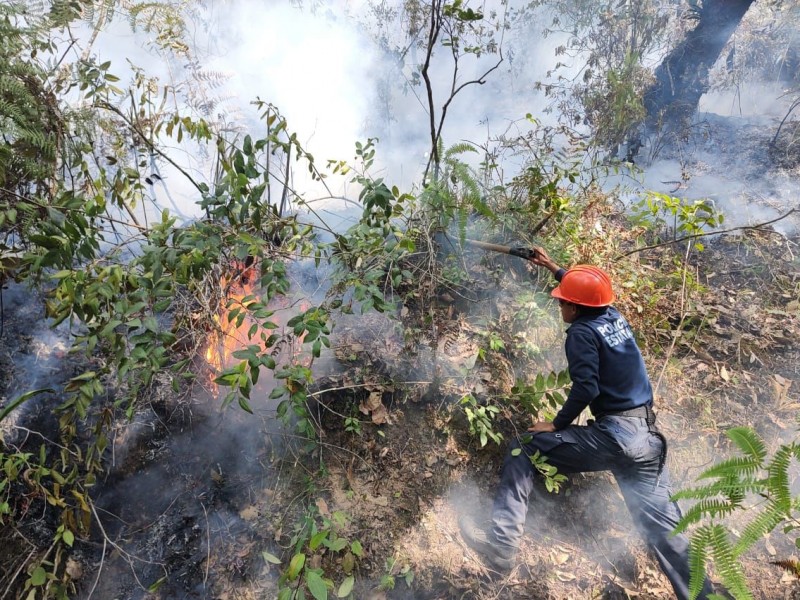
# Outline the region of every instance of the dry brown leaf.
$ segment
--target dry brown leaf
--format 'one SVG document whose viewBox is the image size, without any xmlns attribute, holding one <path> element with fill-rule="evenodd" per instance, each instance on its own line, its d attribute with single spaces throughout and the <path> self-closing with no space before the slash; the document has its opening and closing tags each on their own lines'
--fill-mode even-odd
<svg viewBox="0 0 800 600">
<path fill-rule="evenodd" d="M 371 417 L 373 424 L 380 425 L 389 422 L 388 413 L 385 407 L 381 406 L 372 411 Z"/>
<path fill-rule="evenodd" d="M 553 562 L 557 565 L 563 565 L 569 560 L 570 556 L 567 552 L 555 552 L 551 555 Z"/>
<path fill-rule="evenodd" d="M 793 382 L 783 377 L 778 374 L 774 374 L 772 381 L 773 392 L 775 401 L 778 405 L 782 405 L 787 401 L 790 388 Z"/>
<path fill-rule="evenodd" d="M 77 561 L 71 558 L 68 558 L 66 566 L 66 575 L 68 575 L 71 580 L 77 580 L 81 578 L 83 574 L 83 570 L 81 564 Z"/>
<path fill-rule="evenodd" d="M 777 553 L 775 548 L 771 543 L 769 539 L 770 538 L 765 538 L 765 547 L 767 551 L 771 556 L 775 556 Z"/>
<path fill-rule="evenodd" d="M 372 503 L 382 507 L 386 507 L 389 506 L 389 501 L 387 497 L 381 496 L 366 496 L 367 500 Z"/>
<path fill-rule="evenodd" d="M 322 498 L 318 498 L 316 501 L 316 505 L 320 513 L 324 517 L 329 518 L 331 514 L 326 501 Z"/>
<path fill-rule="evenodd" d="M 258 518 L 259 514 L 258 509 L 253 505 L 251 505 L 246 507 L 239 512 L 239 516 L 245 521 L 252 521 Z"/>
<path fill-rule="evenodd" d="M 355 564 L 355 558 L 353 554 L 348 551 L 342 559 L 342 569 L 345 574 L 349 575 L 353 571 Z"/>
<path fill-rule="evenodd" d="M 240 558 L 244 558 L 250 555 L 252 551 L 252 549 L 256 542 L 250 542 L 240 547 L 236 552 L 236 556 Z"/>
<path fill-rule="evenodd" d="M 382 395 L 381 391 L 371 391 L 369 396 L 364 400 L 361 403 L 359 408 L 362 413 L 366 415 L 382 406 Z"/>
</svg>

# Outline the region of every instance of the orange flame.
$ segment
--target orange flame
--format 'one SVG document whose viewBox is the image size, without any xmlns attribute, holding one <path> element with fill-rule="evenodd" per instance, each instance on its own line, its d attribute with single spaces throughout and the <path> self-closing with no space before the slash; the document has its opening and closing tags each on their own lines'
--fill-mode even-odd
<svg viewBox="0 0 800 600">
<path fill-rule="evenodd" d="M 245 298 L 254 294 L 255 290 L 256 270 L 255 265 L 246 266 L 240 263 L 233 263 L 232 269 L 235 274 L 231 277 L 223 277 L 220 283 L 222 289 L 226 291 L 226 299 L 218 314 L 214 315 L 214 320 L 217 326 L 210 336 L 205 358 L 212 370 L 212 379 L 228 365 L 233 352 L 249 343 L 248 333 L 251 325 L 246 316 L 246 307 Z M 238 314 L 232 315 L 232 311 L 238 309 Z"/>
<path fill-rule="evenodd" d="M 219 284 L 226 294 L 226 298 L 218 313 L 214 317 L 216 326 L 209 336 L 208 345 L 205 352 L 205 359 L 210 368 L 209 383 L 213 390 L 217 389 L 214 379 L 232 363 L 231 359 L 234 352 L 249 345 L 262 343 L 249 336 L 253 323 L 247 316 L 247 306 L 251 301 L 248 296 L 255 298 L 257 290 L 257 264 L 247 265 L 235 262 L 230 270 L 235 274 L 230 277 L 224 276 Z M 311 356 L 301 358 L 304 333 L 295 339 L 285 350 L 294 358 L 309 366 L 312 361 Z M 306 312 L 312 305 L 306 298 L 298 303 L 299 312 Z M 276 314 L 271 318 L 279 323 L 283 320 Z M 272 304 L 280 304 L 280 298 L 274 298 Z M 283 309 L 291 309 L 289 305 Z"/>
</svg>

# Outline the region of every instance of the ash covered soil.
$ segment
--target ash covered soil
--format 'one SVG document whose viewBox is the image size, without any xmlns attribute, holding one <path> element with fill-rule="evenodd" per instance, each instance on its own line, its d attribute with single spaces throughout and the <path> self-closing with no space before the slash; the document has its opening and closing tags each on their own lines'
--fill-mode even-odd
<svg viewBox="0 0 800 600">
<path fill-rule="evenodd" d="M 444 339 L 439 340 L 438 366 L 445 374 L 437 395 L 424 390 L 383 395 L 387 410 L 381 436 L 373 435 L 377 428 L 365 424 L 361 436 L 345 431 L 340 419 L 327 419 L 324 455 L 330 470 L 328 487 L 321 496 L 328 511 L 342 510 L 351 517 L 350 530 L 371 552 L 359 566 L 361 575 L 371 580 L 355 597 L 384 598 L 638 598 L 674 598 L 671 587 L 637 536 L 612 477 L 606 473 L 572 476 L 557 496 L 541 490 L 531 505 L 518 565 L 507 577 L 490 572 L 461 540 L 456 522 L 460 513 L 488 514 L 506 443 L 479 445 L 457 400 L 467 391 L 484 388 L 486 398 L 498 399 L 508 392 L 514 352 L 501 353 L 465 372 L 457 367 L 482 342 L 470 335 L 469 319 L 459 312 L 459 302 L 446 299 L 438 306 Z M 795 438 L 800 404 L 800 328 L 798 323 L 800 274 L 796 242 L 769 234 L 721 237 L 698 257 L 698 279 L 706 288 L 693 295 L 691 317 L 682 322 L 680 306 L 666 302 L 657 307 L 664 315 L 663 329 L 653 331 L 642 342 L 653 384 L 658 384 L 658 424 L 670 442 L 668 463 L 676 490 L 693 484 L 702 471 L 733 452 L 724 431 L 733 426 L 750 425 L 764 437 L 770 451 Z M 794 576 L 784 572 L 775 561 L 797 555 L 793 542 L 777 530 L 744 558 L 745 571 L 756 598 L 800 598 L 800 585 Z M 551 364 L 543 357 L 541 371 L 560 367 L 561 326 L 549 322 L 537 333 L 541 343 L 550 343 Z M 503 402 L 498 428 L 507 440 L 526 427 L 529 417 Z M 393 356 L 391 336 L 377 335 L 371 345 L 359 334 L 365 356 Z M 635 300 L 627 299 L 621 303 L 636 327 L 645 325 Z M 503 291 L 517 295 L 528 282 L 512 278 Z M 486 309 L 504 320 L 502 293 Z M 395 576 L 393 591 L 379 589 L 388 570 Z M 413 572 L 413 582 L 407 587 L 403 571 Z M 679 332 L 676 345 L 671 346 L 676 327 Z M 388 567 L 385 557 L 396 560 Z"/>
<path fill-rule="evenodd" d="M 376 313 L 340 323 L 335 353 L 342 368 L 319 379 L 315 392 L 315 414 L 324 436 L 313 451 L 274 426 L 274 414 L 257 410 L 255 417 L 232 409 L 220 413 L 202 392 L 177 402 L 168 395 L 128 423 L 118 423 L 108 476 L 92 494 L 104 529 L 77 541 L 68 565 L 77 598 L 277 598 L 278 581 L 298 543 L 299 525 L 310 513 L 317 523 L 335 523 L 336 536 L 361 546 L 359 556 L 320 547 L 307 558 L 338 585 L 349 574 L 355 575 L 354 598 L 497 599 L 631 598 L 664 599 L 673 597 L 669 585 L 637 536 L 612 478 L 605 473 L 573 476 L 557 496 L 542 491 L 532 503 L 518 565 L 507 577 L 490 572 L 461 540 L 456 523 L 460 513 L 487 514 L 507 441 L 530 422 L 518 407 L 501 401 L 517 377 L 519 355 L 508 338 L 504 350 L 476 356 L 485 343 L 481 326 L 488 315 L 513 331 L 512 298 L 532 287 L 527 275 L 503 258 L 474 257 L 472 297 L 438 296 L 433 307 L 438 330 L 408 330 Z M 641 341 L 653 383 L 658 386 L 659 425 L 670 441 L 669 465 L 676 488 L 691 484 L 700 472 L 732 451 L 723 431 L 732 426 L 751 425 L 773 449 L 796 434 L 800 383 L 799 273 L 796 241 L 765 233 L 721 237 L 698 256 L 698 281 L 706 286 L 693 294 L 691 318 L 682 321 L 679 303 L 667 300 L 658 307 L 665 321 Z M 0 558 L 7 597 L 22 597 L 23 558 L 44 554 L 57 524 L 41 518 L 41 499 L 26 490 L 26 517 L 16 528 L 5 528 Z M 794 556 L 796 550 L 778 530 L 745 557 L 745 572 L 757 598 L 800 598 L 800 583 L 773 563 Z M 32 352 L 27 303 L 8 306 L 0 354 L 6 373 L 13 373 L 20 356 Z M 541 348 L 536 361 L 541 372 L 562 369 L 563 325 L 552 320 L 553 306 L 543 308 L 536 330 L 525 334 Z M 502 408 L 495 427 L 506 439 L 481 446 L 470 430 L 460 399 L 467 391 Z M 646 325 L 633 298 L 621 303 L 636 328 Z M 411 323 L 420 307 L 408 306 L 405 318 Z M 48 415 L 46 402 L 29 415 Z M 264 553 L 283 562 L 273 565 Z M 681 332 L 671 348 L 674 330 Z"/>
</svg>

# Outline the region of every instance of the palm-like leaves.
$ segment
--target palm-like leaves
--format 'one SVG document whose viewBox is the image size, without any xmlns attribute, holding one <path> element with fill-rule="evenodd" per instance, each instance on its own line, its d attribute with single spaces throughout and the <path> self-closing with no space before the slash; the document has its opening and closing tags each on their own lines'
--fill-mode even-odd
<svg viewBox="0 0 800 600">
<path fill-rule="evenodd" d="M 713 483 L 681 491 L 672 498 L 698 500 L 685 514 L 676 527 L 676 533 L 682 532 L 694 524 L 702 524 L 690 537 L 690 596 L 695 599 L 702 589 L 706 564 L 711 557 L 728 591 L 738 600 L 747 600 L 751 598 L 739 559 L 741 555 L 776 527 L 787 520 L 793 520 L 800 504 L 800 499 L 792 497 L 789 482 L 789 471 L 793 458 L 800 461 L 800 446 L 796 443 L 782 445 L 770 460 L 764 442 L 752 429 L 741 427 L 729 430 L 727 435 L 743 455 L 726 460 L 704 471 L 697 479 L 716 479 Z M 727 527 L 720 521 L 741 510 L 752 511 L 754 515 L 735 540 Z M 767 500 L 748 507 L 744 503 L 746 499 L 760 497 Z"/>
</svg>

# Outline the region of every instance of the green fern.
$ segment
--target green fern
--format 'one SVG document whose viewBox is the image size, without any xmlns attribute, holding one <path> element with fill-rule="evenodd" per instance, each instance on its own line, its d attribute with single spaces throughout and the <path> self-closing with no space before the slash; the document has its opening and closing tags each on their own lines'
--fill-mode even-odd
<svg viewBox="0 0 800 600">
<path fill-rule="evenodd" d="M 786 511 L 774 502 L 768 502 L 766 506 L 761 513 L 745 526 L 738 541 L 735 546 L 735 554 L 737 557 L 741 555 L 748 549 L 765 536 L 786 519 L 787 515 Z"/>
<path fill-rule="evenodd" d="M 444 153 L 444 160 L 446 161 L 454 159 L 457 155 L 462 154 L 469 152 L 477 153 L 477 149 L 471 144 L 467 142 L 460 142 L 462 143 L 457 143 L 449 147 Z"/>
<path fill-rule="evenodd" d="M 675 528 L 675 533 L 682 533 L 692 524 L 698 522 L 704 517 L 716 517 L 725 516 L 733 513 L 739 506 L 726 500 L 712 499 L 701 500 L 686 511 L 681 520 Z"/>
<path fill-rule="evenodd" d="M 762 465 L 762 460 L 749 457 L 736 457 L 717 464 L 702 473 L 699 478 L 704 479 L 712 478 L 749 476 L 757 472 Z"/>
<path fill-rule="evenodd" d="M 723 496 L 733 503 L 740 503 L 746 494 L 760 491 L 763 488 L 761 483 L 752 478 L 743 479 L 727 478 L 727 477 L 704 486 L 682 490 L 674 495 L 675 500 L 684 499 L 703 499 L 719 495 Z"/>
<path fill-rule="evenodd" d="M 698 501 L 683 515 L 675 530 L 676 534 L 682 532 L 692 525 L 700 525 L 690 538 L 690 589 L 692 599 L 700 593 L 705 577 L 705 567 L 710 555 L 724 584 L 736 600 L 746 600 L 751 598 L 739 559 L 750 548 L 781 524 L 788 522 L 787 533 L 792 530 L 800 504 L 800 498 L 792 496 L 789 475 L 793 460 L 800 460 L 800 446 L 796 443 L 782 445 L 770 460 L 763 440 L 752 429 L 739 427 L 726 432 L 729 438 L 743 455 L 728 459 L 704 471 L 697 479 L 717 479 L 707 485 L 680 491 L 673 496 L 674 500 L 689 499 Z M 738 511 L 746 511 L 753 514 L 735 540 L 723 521 Z M 747 498 L 760 498 L 767 500 L 748 506 L 744 505 Z"/>
<path fill-rule="evenodd" d="M 474 212 L 493 220 L 498 217 L 482 199 L 482 192 L 477 173 L 466 163 L 459 159 L 459 155 L 471 152 L 476 154 L 477 150 L 472 144 L 465 142 L 458 143 L 444 150 L 440 140 L 439 147 L 439 154 L 442 158 L 442 175 L 432 187 L 438 190 L 427 198 L 431 202 L 430 209 L 439 216 L 440 226 L 447 228 L 451 223 L 455 222 L 458 228 L 459 236 L 462 240 L 466 237 L 466 227 L 469 215 Z"/>
<path fill-rule="evenodd" d="M 796 445 L 782 447 L 777 451 L 768 467 L 768 479 L 771 483 L 771 487 L 772 499 L 780 509 L 785 512 L 791 510 L 792 501 L 788 474 L 792 457 L 797 449 Z"/>
<path fill-rule="evenodd" d="M 738 446 L 743 453 L 759 461 L 763 461 L 766 457 L 767 453 L 765 444 L 763 442 L 753 430 L 747 427 L 738 427 L 730 429 L 727 433 L 728 437 Z"/>
<path fill-rule="evenodd" d="M 697 530 L 690 540 L 689 549 L 689 564 L 691 573 L 705 573 L 708 556 L 707 550 L 710 544 L 710 533 L 708 527 L 704 527 Z M 705 581 L 704 577 L 692 577 L 690 580 L 689 592 L 692 599 L 696 598 L 702 590 Z"/>
<path fill-rule="evenodd" d="M 729 592 L 738 600 L 750 600 L 752 596 L 748 589 L 741 564 L 738 562 L 726 528 L 718 524 L 710 527 L 709 545 L 717 569 Z"/>
<path fill-rule="evenodd" d="M 91 6 L 91 2 L 80 3 L 68 0 L 53 0 L 49 15 L 51 26 L 55 28 L 60 28 L 65 26 L 81 17 L 83 9 L 82 3 Z"/>
<path fill-rule="evenodd" d="M 53 183 L 56 170 L 59 141 L 65 128 L 48 80 L 48 63 L 37 59 L 37 53 L 42 50 L 45 55 L 52 50 L 49 38 L 54 13 L 79 11 L 80 2 L 65 3 L 54 2 L 45 8 L 34 2 L 27 6 L 18 2 L 0 3 L 0 73 L 0 189 L 0 202 L 4 207 L 4 214 L 22 215 L 19 197 L 35 192 L 41 196 L 54 188 Z M 34 210 L 30 218 L 16 219 L 3 219 L 4 231 L 11 227 L 24 230 L 30 225 L 35 228 L 40 215 Z"/>
</svg>

